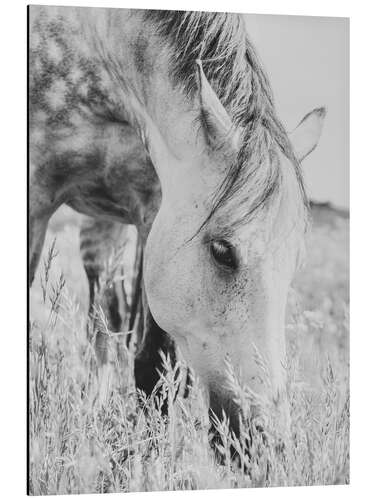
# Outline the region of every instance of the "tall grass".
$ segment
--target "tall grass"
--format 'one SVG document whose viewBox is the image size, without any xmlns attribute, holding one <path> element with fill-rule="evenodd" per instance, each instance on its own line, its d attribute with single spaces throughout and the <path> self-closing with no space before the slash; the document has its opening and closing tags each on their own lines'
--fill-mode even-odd
<svg viewBox="0 0 375 500">
<path fill-rule="evenodd" d="M 119 370 L 117 357 L 112 357 L 110 385 L 104 402 L 100 396 L 100 383 L 92 341 L 86 339 L 86 310 L 80 301 L 81 290 L 75 296 L 74 283 L 62 272 L 65 256 L 58 252 L 56 241 L 51 244 L 41 267 L 41 281 L 34 286 L 30 328 L 29 439 L 30 461 L 29 490 L 34 495 L 52 494 L 221 488 L 329 484 L 344 484 L 349 482 L 349 399 L 348 376 L 348 314 L 345 278 L 329 271 L 322 262 L 296 283 L 297 291 L 291 292 L 287 330 L 288 350 L 288 392 L 291 410 L 291 433 L 281 436 L 275 406 L 239 384 L 230 365 L 224 367 L 231 382 L 233 391 L 249 411 L 238 439 L 230 433 L 226 419 L 216 420 L 216 430 L 220 435 L 220 463 L 209 443 L 210 427 L 207 410 L 198 379 L 194 381 L 189 398 L 184 400 L 179 390 L 180 365 L 173 367 L 168 359 L 164 359 L 165 370 L 158 395 L 150 399 L 136 392 L 132 373 L 133 355 L 124 345 L 125 361 Z M 315 280 L 326 285 L 322 300 L 310 285 Z M 168 406 L 168 418 L 163 417 L 161 407 L 165 401 Z M 236 462 L 229 458 L 234 448 L 241 459 Z M 327 233 L 317 234 L 325 245 Z M 253 407 L 257 406 L 256 418 L 251 416 Z M 260 357 L 253 362 L 262 362 Z"/>
</svg>

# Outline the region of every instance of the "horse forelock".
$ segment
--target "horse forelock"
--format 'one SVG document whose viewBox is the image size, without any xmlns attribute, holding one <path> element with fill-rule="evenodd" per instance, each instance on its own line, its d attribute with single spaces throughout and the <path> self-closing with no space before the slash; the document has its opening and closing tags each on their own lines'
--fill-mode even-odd
<svg viewBox="0 0 375 500">
<path fill-rule="evenodd" d="M 254 215 L 270 204 L 283 185 L 283 174 L 278 156 L 280 152 L 292 163 L 297 181 L 298 189 L 296 203 L 301 206 L 301 210 L 296 211 L 301 219 L 306 220 L 305 216 L 308 205 L 301 169 L 286 131 L 276 114 L 271 87 L 267 76 L 249 39 L 242 16 L 236 14 L 220 13 L 172 11 L 147 11 L 145 15 L 146 20 L 152 22 L 158 35 L 168 44 L 170 56 L 170 75 L 173 83 L 182 87 L 188 96 L 193 96 L 198 91 L 196 74 L 196 60 L 201 59 L 206 77 L 230 116 L 234 124 L 241 132 L 241 142 L 235 160 L 229 168 L 223 181 L 214 196 L 210 213 L 200 228 L 204 227 L 218 211 L 227 208 L 238 215 L 231 218 L 230 224 L 232 228 L 249 222 Z M 236 204 L 239 210 L 232 210 Z"/>
</svg>

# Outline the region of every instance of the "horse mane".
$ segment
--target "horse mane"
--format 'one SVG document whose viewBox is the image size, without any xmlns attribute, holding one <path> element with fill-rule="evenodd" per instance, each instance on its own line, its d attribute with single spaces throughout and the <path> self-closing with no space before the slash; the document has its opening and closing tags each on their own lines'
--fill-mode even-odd
<svg viewBox="0 0 375 500">
<path fill-rule="evenodd" d="M 287 133 L 276 114 L 273 95 L 268 78 L 249 39 L 242 15 L 223 13 L 150 10 L 146 12 L 145 18 L 152 23 L 160 37 L 165 40 L 170 48 L 170 75 L 174 84 L 182 87 L 189 96 L 194 95 L 198 91 L 196 73 L 196 60 L 200 58 L 207 79 L 236 126 L 241 130 L 241 142 L 236 161 L 231 165 L 223 182 L 214 197 L 212 209 L 200 229 L 207 223 L 218 209 L 237 199 L 240 205 L 237 219 L 231 222 L 232 226 L 245 223 L 269 202 L 279 190 L 282 182 L 282 173 L 276 152 L 277 147 L 293 164 L 298 184 L 300 197 L 305 214 L 308 204 L 300 164 L 295 154 Z"/>
</svg>

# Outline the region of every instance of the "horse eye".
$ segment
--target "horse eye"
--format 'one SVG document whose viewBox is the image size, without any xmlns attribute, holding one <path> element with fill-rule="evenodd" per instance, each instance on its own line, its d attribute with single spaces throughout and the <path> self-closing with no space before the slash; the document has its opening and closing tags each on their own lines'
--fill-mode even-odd
<svg viewBox="0 0 375 500">
<path fill-rule="evenodd" d="M 234 247 L 228 242 L 224 240 L 212 240 L 210 243 L 210 248 L 211 254 L 218 265 L 232 269 L 235 269 L 239 266 L 236 258 L 235 251 Z"/>
</svg>

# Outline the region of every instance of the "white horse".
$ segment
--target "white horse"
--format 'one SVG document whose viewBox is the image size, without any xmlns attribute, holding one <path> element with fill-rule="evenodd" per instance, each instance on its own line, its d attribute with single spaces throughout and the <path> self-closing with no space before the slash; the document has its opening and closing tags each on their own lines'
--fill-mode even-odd
<svg viewBox="0 0 375 500">
<path fill-rule="evenodd" d="M 143 277 L 144 331 L 135 369 L 137 385 L 150 394 L 158 378 L 159 349 L 172 349 L 175 342 L 205 387 L 210 408 L 219 418 L 225 410 L 234 431 L 238 431 L 241 412 L 226 379 L 225 360 L 229 358 L 241 381 L 257 392 L 267 392 L 279 402 L 283 421 L 289 420 L 285 388 L 285 355 L 284 316 L 288 289 L 303 250 L 307 205 L 299 162 L 317 145 L 325 112 L 322 107 L 309 113 L 289 137 L 276 115 L 269 83 L 250 42 L 241 16 L 216 13 L 37 7 L 30 7 L 30 277 L 34 276 L 49 218 L 62 202 L 89 216 L 136 225 L 144 248 Z M 258 365 L 253 361 L 257 349 L 269 364 L 271 388 L 262 386 Z"/>
</svg>

